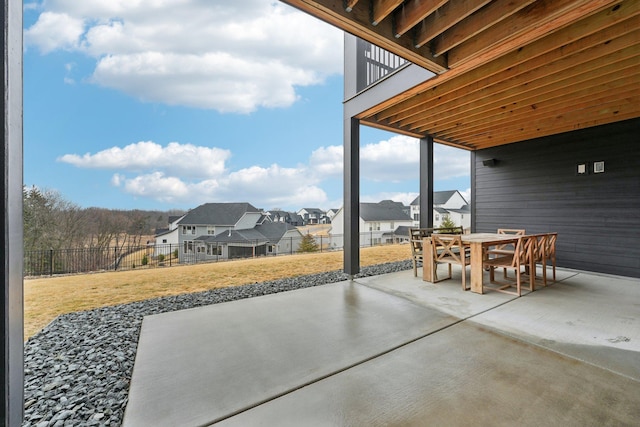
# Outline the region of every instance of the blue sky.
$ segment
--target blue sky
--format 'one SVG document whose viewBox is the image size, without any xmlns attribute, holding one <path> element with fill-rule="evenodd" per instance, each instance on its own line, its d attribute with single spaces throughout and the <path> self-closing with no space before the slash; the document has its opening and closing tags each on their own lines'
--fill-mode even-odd
<svg viewBox="0 0 640 427">
<path fill-rule="evenodd" d="M 138 0 L 52 0 L 24 3 L 24 185 L 59 191 L 64 198 L 83 207 L 93 206 L 120 209 L 189 209 L 206 202 L 249 202 L 260 208 L 297 210 L 303 207 L 336 208 L 342 206 L 342 32 L 281 3 L 268 0 L 205 1 L 197 0 Z M 418 140 L 362 126 L 361 131 L 361 201 L 391 199 L 408 204 L 418 193 Z M 466 152 L 435 144 L 435 190 L 459 190 L 468 197 L 469 181 L 469 156 Z"/>
</svg>

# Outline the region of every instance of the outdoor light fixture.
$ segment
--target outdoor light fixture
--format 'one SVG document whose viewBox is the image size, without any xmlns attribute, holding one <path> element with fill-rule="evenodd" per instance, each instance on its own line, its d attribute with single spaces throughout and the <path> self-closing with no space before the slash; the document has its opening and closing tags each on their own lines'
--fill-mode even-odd
<svg viewBox="0 0 640 427">
<path fill-rule="evenodd" d="M 483 165 L 487 167 L 492 167 L 496 165 L 498 161 L 494 158 L 489 159 L 483 160 Z"/>
</svg>

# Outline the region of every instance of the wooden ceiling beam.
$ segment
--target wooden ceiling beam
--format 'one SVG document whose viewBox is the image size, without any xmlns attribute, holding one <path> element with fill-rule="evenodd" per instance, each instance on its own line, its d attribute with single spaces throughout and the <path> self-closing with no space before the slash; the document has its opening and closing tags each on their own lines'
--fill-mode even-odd
<svg viewBox="0 0 640 427">
<path fill-rule="evenodd" d="M 372 0 L 372 25 L 377 25 L 385 18 L 389 15 L 401 4 L 402 4 L 403 0 Z"/>
<path fill-rule="evenodd" d="M 528 141 L 563 133 L 607 124 L 640 117 L 640 109 L 631 109 L 622 111 L 614 109 L 615 112 L 608 111 L 609 114 L 601 114 L 594 117 L 586 118 L 582 121 L 573 123 L 565 121 L 556 123 L 552 126 L 541 128 L 532 132 L 522 132 L 506 135 L 495 135 L 490 137 L 480 138 L 472 142 L 456 143 L 454 146 L 461 148 L 470 147 L 469 150 L 476 150 L 519 142 Z"/>
<path fill-rule="evenodd" d="M 398 116 L 388 120 L 389 124 L 398 121 L 400 125 L 407 126 L 414 124 L 418 127 L 426 126 L 426 123 L 433 123 L 450 120 L 462 111 L 466 114 L 474 107 L 485 110 L 495 103 L 504 103 L 506 98 L 515 97 L 522 98 L 542 87 L 551 85 L 556 82 L 584 74 L 588 75 L 591 71 L 625 59 L 637 57 L 639 53 L 639 45 L 629 45 L 629 43 L 638 42 L 640 35 L 640 30 L 606 44 L 601 44 L 579 53 L 565 57 L 558 61 L 543 66 L 531 67 L 530 71 L 509 78 L 501 79 L 494 85 L 467 93 L 463 91 L 458 92 L 456 98 L 452 97 L 429 109 L 428 118 L 423 114 L 407 116 Z M 598 61 L 597 66 L 590 68 L 582 65 L 590 65 L 589 61 Z"/>
<path fill-rule="evenodd" d="M 452 49 L 448 53 L 448 61 L 449 67 L 454 68 L 475 58 L 484 56 L 483 61 L 500 56 L 521 46 L 526 45 L 555 31 L 612 5 L 621 0 L 551 0 L 547 1 L 538 1 L 514 14 L 509 20 L 503 20 L 475 37 Z"/>
<path fill-rule="evenodd" d="M 460 1 L 448 2 L 438 9 L 436 13 L 432 13 L 423 20 L 416 29 L 415 42 L 415 47 L 421 47 L 432 40 L 437 36 L 460 22 L 484 6 L 491 2 L 491 0 L 469 0 L 467 1 Z"/>
<path fill-rule="evenodd" d="M 518 104 L 486 116 L 484 121 L 479 118 L 445 130 L 428 132 L 435 136 L 441 135 L 463 140 L 472 135 L 482 130 L 502 130 L 517 123 L 555 115 L 571 110 L 586 108 L 591 105 L 603 104 L 617 98 L 629 96 L 631 94 L 640 95 L 640 86 L 637 81 L 636 75 L 620 77 L 616 76 L 605 85 L 594 88 L 593 85 L 580 86 L 581 90 L 577 90 L 560 97 L 549 97 L 543 100 L 535 100 L 535 103 Z"/>
<path fill-rule="evenodd" d="M 386 124 L 375 121 L 371 121 L 365 119 L 360 121 L 361 124 L 370 127 L 390 132 L 404 135 L 417 138 L 421 138 L 426 136 L 426 134 L 420 134 L 407 129 L 402 129 L 394 127 L 387 126 Z"/>
<path fill-rule="evenodd" d="M 443 73 L 449 69 L 445 58 L 435 58 L 427 47 L 415 48 L 412 40 L 406 37 L 395 38 L 393 34 L 392 22 L 388 19 L 381 22 L 376 26 L 371 25 L 370 20 L 369 2 L 359 2 L 355 4 L 350 12 L 345 11 L 344 0 L 280 0 L 286 3 L 360 38 L 400 56 L 411 62 L 437 74 Z"/>
<path fill-rule="evenodd" d="M 478 148 L 528 140 L 572 130 L 580 129 L 632 118 L 637 116 L 640 111 L 640 97 L 632 96 L 624 99 L 618 99 L 612 102 L 576 111 L 568 111 L 563 114 L 559 114 L 553 117 L 541 119 L 536 121 L 527 121 L 505 129 L 500 129 L 498 133 L 483 132 L 475 137 L 467 137 L 466 142 Z"/>
<path fill-rule="evenodd" d="M 576 84 L 584 80 L 590 80 L 601 74 L 615 71 L 615 66 L 622 61 L 626 62 L 626 66 L 633 65 L 640 53 L 640 29 L 605 44 L 601 44 L 590 49 L 538 68 L 532 68 L 529 72 L 521 74 L 513 78 L 503 80 L 489 88 L 474 92 L 468 95 L 463 94 L 459 97 L 430 108 L 428 117 L 422 118 L 416 115 L 406 117 L 399 121 L 399 125 L 406 126 L 422 127 L 430 123 L 434 126 L 449 122 L 454 122 L 459 114 L 469 118 L 475 111 L 484 112 L 493 107 L 510 103 L 515 99 L 527 99 L 531 96 L 539 96 L 546 90 L 559 82 L 567 82 Z M 393 119 L 388 121 L 393 124 Z"/>
<path fill-rule="evenodd" d="M 358 0 L 345 0 L 345 9 L 347 12 L 351 12 L 353 8 L 358 2 Z"/>
<path fill-rule="evenodd" d="M 539 40 L 532 44 L 464 74 L 449 77 L 458 70 L 451 70 L 442 76 L 437 76 L 408 92 L 399 99 L 380 104 L 363 113 L 362 117 L 376 115 L 376 119 L 385 120 L 397 115 L 408 114 L 418 114 L 425 109 L 491 86 L 509 78 L 514 77 L 529 70 L 558 60 L 630 32 L 640 27 L 640 1 L 626 0 L 615 10 L 605 10 L 582 21 Z M 585 27 L 590 30 L 585 33 Z"/>
<path fill-rule="evenodd" d="M 576 123 L 564 123 L 542 129 L 535 132 L 526 133 L 522 132 L 516 134 L 504 136 L 500 135 L 492 135 L 491 137 L 479 138 L 473 142 L 455 143 L 452 145 L 459 148 L 471 150 L 479 150 L 487 148 L 519 142 L 533 140 L 561 133 L 573 131 L 607 124 L 640 117 L 640 109 L 630 109 L 623 111 L 618 111 L 617 113 L 608 115 L 602 115 L 584 120 Z M 433 138 L 437 141 L 439 139 Z"/>
<path fill-rule="evenodd" d="M 394 13 L 395 25 L 395 37 L 397 38 L 406 33 L 428 16 L 434 13 L 439 8 L 446 4 L 449 0 L 410 0 Z"/>
<path fill-rule="evenodd" d="M 488 128 L 497 123 L 502 123 L 506 120 L 511 121 L 516 117 L 526 121 L 530 116 L 542 114 L 554 106 L 566 106 L 566 108 L 576 108 L 580 103 L 578 99 L 590 94 L 595 97 L 599 93 L 608 90 L 613 94 L 623 86 L 630 90 L 637 77 L 638 69 L 627 62 L 622 64 L 628 67 L 617 73 L 608 69 L 609 73 L 601 75 L 611 80 L 602 85 L 594 85 L 595 79 L 591 79 L 571 85 L 571 81 L 559 82 L 555 88 L 537 96 L 533 94 L 525 99 L 519 99 L 513 102 L 500 105 L 495 105 L 483 112 L 477 110 L 468 117 L 462 115 L 458 117 L 456 121 L 440 125 L 426 124 L 425 129 L 419 126 L 406 126 L 406 128 L 435 135 L 442 134 L 455 134 L 459 137 L 475 132 L 481 128 Z"/>
<path fill-rule="evenodd" d="M 452 28 L 446 31 L 435 38 L 432 44 L 432 52 L 437 56 L 442 55 L 448 51 L 501 21 L 507 19 L 512 15 L 524 8 L 535 2 L 537 0 L 496 0 L 486 7 Z"/>
<path fill-rule="evenodd" d="M 604 66 L 596 70 L 587 70 L 572 77 L 558 79 L 555 83 L 542 85 L 518 95 L 516 90 L 510 92 L 503 97 L 494 97 L 490 103 L 475 103 L 455 114 L 436 119 L 432 122 L 418 123 L 413 125 L 405 124 L 404 127 L 421 129 L 425 127 L 429 127 L 429 132 L 438 132 L 462 126 L 466 127 L 476 122 L 481 126 L 490 122 L 496 116 L 505 111 L 510 111 L 523 106 L 534 108 L 538 105 L 550 100 L 554 100 L 570 97 L 578 91 L 591 91 L 596 93 L 602 88 L 619 79 L 633 78 L 638 73 L 637 58 L 632 57 L 625 60 Z M 605 85 L 601 81 L 606 81 Z"/>
</svg>

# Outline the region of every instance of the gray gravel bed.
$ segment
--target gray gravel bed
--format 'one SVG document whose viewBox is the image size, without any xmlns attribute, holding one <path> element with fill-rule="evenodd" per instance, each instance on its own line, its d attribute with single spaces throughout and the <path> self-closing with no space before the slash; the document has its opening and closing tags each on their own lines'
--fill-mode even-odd
<svg viewBox="0 0 640 427">
<path fill-rule="evenodd" d="M 144 316 L 231 301 L 341 281 L 348 279 L 346 274 L 335 271 L 330 272 L 189 294 L 151 299 L 139 302 L 102 308 L 59 316 L 40 332 L 25 342 L 25 412 L 23 426 L 117 426 L 121 424 L 128 397 L 128 391 L 135 358 L 141 324 Z M 357 278 L 411 269 L 411 261 L 404 261 L 363 267 Z"/>
</svg>

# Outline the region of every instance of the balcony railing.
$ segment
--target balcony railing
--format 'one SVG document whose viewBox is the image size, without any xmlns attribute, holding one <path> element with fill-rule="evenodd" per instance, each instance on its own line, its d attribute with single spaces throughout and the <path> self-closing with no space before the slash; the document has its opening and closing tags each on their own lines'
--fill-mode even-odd
<svg viewBox="0 0 640 427">
<path fill-rule="evenodd" d="M 357 91 L 360 92 L 408 63 L 408 61 L 388 51 L 361 39 L 357 39 Z"/>
</svg>

